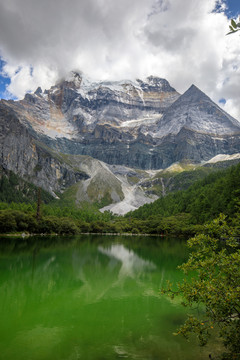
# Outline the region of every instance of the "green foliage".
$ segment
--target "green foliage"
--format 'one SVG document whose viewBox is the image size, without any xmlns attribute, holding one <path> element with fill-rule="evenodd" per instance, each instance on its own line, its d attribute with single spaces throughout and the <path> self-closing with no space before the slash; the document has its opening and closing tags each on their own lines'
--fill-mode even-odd
<svg viewBox="0 0 240 360">
<path fill-rule="evenodd" d="M 218 333 L 228 351 L 223 357 L 226 359 L 240 359 L 240 277 L 239 216 L 237 219 L 238 227 L 231 227 L 227 224 L 225 216 L 221 216 L 204 227 L 204 232 L 190 239 L 188 243 L 191 253 L 187 262 L 179 267 L 186 275 L 195 273 L 191 278 L 186 278 L 182 283 L 178 285 L 178 291 L 173 292 L 170 285 L 167 291 L 171 297 L 178 295 L 183 296 L 183 305 L 190 307 L 202 306 L 199 317 L 189 316 L 184 325 L 177 332 L 187 338 L 192 333 L 196 334 L 199 340 L 201 345 L 205 345 L 212 333 Z"/>
<path fill-rule="evenodd" d="M 75 221 L 66 217 L 46 216 L 41 217 L 40 221 L 37 221 L 35 213 L 26 213 L 22 211 L 9 209 L 0 210 L 0 233 L 23 232 L 32 233 L 34 234 L 43 233 L 52 234 L 50 233 L 67 234 L 75 234 L 80 233 L 80 228 Z"/>
<path fill-rule="evenodd" d="M 105 221 L 105 222 L 110 220 L 115 217 L 109 212 L 106 212 L 102 213 L 95 207 L 87 203 L 82 204 L 82 208 L 77 208 L 76 206 L 68 204 L 66 205 L 62 204 L 62 207 L 58 206 L 54 201 L 54 203 L 47 205 L 43 205 L 42 208 L 42 214 L 46 216 L 50 216 L 67 217 L 71 218 L 75 220 L 80 220 L 85 221 L 90 223 L 94 221 L 100 220 Z"/>
<path fill-rule="evenodd" d="M 127 176 L 127 181 L 128 179 L 129 184 L 134 185 L 138 183 L 139 181 L 139 177 L 135 176 Z"/>
<path fill-rule="evenodd" d="M 54 206 L 46 205 L 42 205 L 41 210 L 41 216 L 38 222 L 37 220 L 36 213 L 36 203 L 33 207 L 31 204 L 19 203 L 0 203 L 0 233 L 22 232 L 35 233 L 40 233 L 75 234 L 85 232 L 104 232 L 117 231 L 111 221 L 114 217 L 111 213 L 107 212 L 103 213 L 98 212 L 94 209 L 90 208 L 79 209 L 74 207 L 67 207 L 61 208 Z"/>
<path fill-rule="evenodd" d="M 156 218 L 174 216 L 181 213 L 188 213 L 191 217 L 190 222 L 193 224 L 201 224 L 217 217 L 219 213 L 223 212 L 229 215 L 233 215 L 235 211 L 234 205 L 236 196 L 238 196 L 237 191 L 239 191 L 240 168 L 240 164 L 239 164 L 230 168 L 216 172 L 210 174 L 204 178 L 196 182 L 185 191 L 177 191 L 157 200 L 153 203 L 144 205 L 133 212 L 126 215 L 126 216 L 139 219 L 144 220 L 154 217 Z"/>
<path fill-rule="evenodd" d="M 25 181 L 21 178 L 12 172 L 13 171 L 4 170 L 0 167 L 0 201 L 9 203 L 13 201 L 16 202 L 34 203 L 36 200 L 37 188 L 36 186 Z M 48 203 L 54 199 L 52 195 L 42 189 L 42 200 L 44 203 Z"/>
<path fill-rule="evenodd" d="M 240 30 L 240 20 L 237 24 L 234 19 L 231 19 L 231 25 L 229 25 L 230 31 L 231 32 L 227 33 L 227 35 L 232 34 Z"/>
<path fill-rule="evenodd" d="M 43 202 L 41 206 L 42 228 L 37 227 L 34 222 L 30 225 L 24 218 L 21 222 L 16 221 L 15 215 L 6 220 L 4 226 L 2 220 L 1 232 L 27 231 L 33 233 L 44 232 L 62 233 L 61 225 L 57 220 L 52 222 L 49 220 L 54 218 L 65 219 L 71 219 L 75 225 L 73 232 L 88 232 L 141 233 L 161 235 L 171 235 L 169 234 L 189 236 L 201 231 L 202 224 L 216 217 L 222 212 L 232 217 L 235 212 L 236 199 L 240 196 L 240 164 L 220 171 L 213 171 L 207 176 L 205 176 L 209 170 L 196 170 L 199 177 L 205 177 L 196 182 L 186 190 L 174 192 L 150 204 L 146 204 L 135 211 L 122 216 L 117 217 L 109 212 L 101 213 L 96 205 L 87 203 L 81 203 L 81 208 L 78 208 L 75 203 L 75 197 L 77 188 L 75 185 L 68 189 L 60 199 L 56 199 L 46 204 L 45 192 L 42 190 L 42 198 Z M 2 185 L 2 193 L 6 200 L 0 204 L 0 210 L 14 210 L 32 215 L 28 218 L 35 218 L 36 214 L 37 200 L 37 188 L 33 186 L 31 198 L 34 200 L 23 202 L 24 193 L 21 187 L 19 178 L 12 174 L 6 177 L 1 176 Z M 188 174 L 190 177 L 190 182 L 194 179 L 193 172 L 183 172 L 177 175 L 177 182 L 182 183 L 183 187 L 188 183 Z M 22 197 L 18 199 L 16 191 L 17 186 Z M 67 197 L 64 196 L 68 193 Z"/>
<path fill-rule="evenodd" d="M 76 234 L 80 232 L 78 227 L 77 227 L 75 223 L 72 219 L 64 218 L 65 219 L 61 219 L 61 221 L 59 225 L 58 232 L 61 234 Z"/>
<path fill-rule="evenodd" d="M 196 168 L 188 171 L 184 171 L 178 174 L 171 178 L 170 179 L 168 186 L 168 192 L 171 191 L 171 192 L 181 190 L 185 190 L 187 189 L 197 181 L 203 179 L 208 175 L 214 171 L 218 171 L 219 169 L 218 168 L 201 166 L 201 167 Z"/>
<path fill-rule="evenodd" d="M 36 219 L 33 214 L 25 213 L 21 211 L 17 210 L 14 210 L 6 209 L 4 210 L 0 210 L 0 233 L 5 233 L 19 231 L 37 232 L 37 223 Z"/>
<path fill-rule="evenodd" d="M 0 211 L 0 225 L 1 233 L 6 233 L 14 231 L 17 227 L 17 222 L 16 224 L 15 218 L 12 214 L 6 211 Z"/>
</svg>

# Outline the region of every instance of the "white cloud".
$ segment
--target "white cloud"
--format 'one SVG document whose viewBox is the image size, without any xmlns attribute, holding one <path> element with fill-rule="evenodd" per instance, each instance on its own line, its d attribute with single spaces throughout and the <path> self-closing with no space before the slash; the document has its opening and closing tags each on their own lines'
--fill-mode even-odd
<svg viewBox="0 0 240 360">
<path fill-rule="evenodd" d="M 111 0 L 46 0 L 0 0 L 0 53 L 7 62 L 4 70 L 12 78 L 8 90 L 15 96 L 22 98 L 25 92 L 35 90 L 38 85 L 45 89 L 53 84 L 57 78 L 63 76 L 72 69 L 79 69 L 94 78 L 103 79 L 115 79 L 143 77 L 151 74 L 166 78 L 178 91 L 184 92 L 193 82 L 217 102 L 222 98 L 226 99 L 225 109 L 240 120 L 239 98 L 240 88 L 240 51 L 238 34 L 226 36 L 229 20 L 224 13 L 225 7 L 224 1 L 210 0 L 131 0 L 121 0 L 117 1 Z M 218 2 L 218 12 L 212 12 Z"/>
<path fill-rule="evenodd" d="M 8 85 L 7 90 L 8 93 L 13 94 L 14 97 L 21 98 L 28 92 L 34 91 L 40 85 L 43 89 L 47 89 L 51 86 L 56 82 L 58 78 L 56 70 L 52 70 L 48 66 L 39 64 L 33 67 L 29 65 L 24 65 L 20 66 L 16 65 L 10 65 L 8 62 L 3 68 L 3 74 L 8 75 L 11 79 L 11 83 Z"/>
</svg>

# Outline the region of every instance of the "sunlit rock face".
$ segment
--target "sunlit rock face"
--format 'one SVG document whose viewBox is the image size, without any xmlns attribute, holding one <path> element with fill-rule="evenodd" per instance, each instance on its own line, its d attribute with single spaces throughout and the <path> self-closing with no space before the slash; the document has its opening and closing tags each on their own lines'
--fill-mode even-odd
<svg viewBox="0 0 240 360">
<path fill-rule="evenodd" d="M 169 134 L 176 135 L 184 128 L 207 135 L 217 136 L 232 135 L 239 132 L 240 128 L 240 123 L 224 111 L 218 106 L 207 96 L 200 90 L 196 86 L 192 85 L 167 111 L 157 124 L 157 130 L 154 134 L 155 137 L 161 138 Z"/>
<path fill-rule="evenodd" d="M 232 154 L 240 151 L 240 124 L 214 103 L 201 91 L 193 85 L 181 96 L 169 84 L 167 80 L 151 76 L 144 80 L 128 81 L 113 81 L 91 82 L 81 74 L 73 72 L 67 78 L 44 92 L 39 87 L 34 94 L 27 94 L 23 100 L 16 102 L 3 101 L 2 103 L 11 109 L 19 120 L 30 132 L 37 139 L 54 149 L 61 152 L 71 154 L 89 155 L 110 164 L 121 165 L 143 169 L 154 169 L 165 168 L 178 161 L 187 159 L 193 162 L 206 161 L 220 153 Z"/>
<path fill-rule="evenodd" d="M 40 186 L 55 196 L 55 192 L 63 191 L 63 190 L 81 180 L 86 179 L 89 177 L 84 171 L 77 170 L 70 165 L 64 162 L 62 158 L 58 156 L 55 152 L 45 147 L 39 142 L 37 142 L 29 132 L 27 128 L 19 119 L 14 111 L 3 103 L 0 110 L 0 151 L 1 155 L 0 162 L 0 166 L 4 169 L 10 170 L 31 183 Z"/>
<path fill-rule="evenodd" d="M 109 210 L 122 215 L 156 199 L 162 194 L 149 191 L 154 184 L 161 187 L 163 197 L 166 185 L 162 179 L 152 179 L 155 170 L 165 169 L 179 162 L 194 164 L 205 162 L 221 154 L 222 157 L 240 153 L 240 123 L 225 112 L 193 84 L 182 96 L 170 86 L 166 79 L 151 76 L 144 80 L 92 82 L 81 74 L 71 73 L 68 77 L 44 92 L 40 87 L 32 94 L 27 94 L 22 101 L 0 101 L 0 167 L 14 172 L 25 180 L 43 188 L 56 197 L 71 187 L 70 194 L 79 207 L 82 201 L 101 204 L 101 211 Z"/>
<path fill-rule="evenodd" d="M 161 116 L 165 109 L 177 99 L 179 95 L 169 84 L 166 80 L 160 78 L 152 77 L 147 78 L 145 82 L 141 80 L 131 81 L 105 82 L 96 82 L 92 83 L 81 75 L 76 73 L 72 73 L 69 79 L 62 81 L 43 93 L 40 87 L 32 94 L 26 94 L 24 100 L 17 102 L 11 103 L 11 107 L 21 116 L 22 120 L 40 134 L 44 134 L 53 139 L 62 138 L 79 140 L 91 134 L 96 140 L 101 134 L 101 126 L 95 130 L 96 126 L 105 125 L 121 128 L 119 132 L 124 132 L 132 128 L 138 128 L 144 123 L 155 123 Z M 105 139 L 110 143 L 114 140 L 114 136 L 110 136 Z M 106 131 L 106 137 L 110 132 Z"/>
</svg>

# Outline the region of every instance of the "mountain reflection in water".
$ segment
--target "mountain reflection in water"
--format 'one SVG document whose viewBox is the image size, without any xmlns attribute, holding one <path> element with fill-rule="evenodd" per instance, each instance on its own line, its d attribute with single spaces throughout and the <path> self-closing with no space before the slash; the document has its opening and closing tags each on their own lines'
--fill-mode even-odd
<svg viewBox="0 0 240 360">
<path fill-rule="evenodd" d="M 199 349 L 172 334 L 186 317 L 186 310 L 178 304 L 171 304 L 168 299 L 161 295 L 161 284 L 163 276 L 173 282 L 180 281 L 181 275 L 175 268 L 186 259 L 186 250 L 182 241 L 142 237 L 128 239 L 121 237 L 82 236 L 71 239 L 47 238 L 37 239 L 0 240 L 0 359 L 9 360 L 73 360 L 81 359 L 92 360 L 111 360 L 123 357 L 130 359 L 149 360 L 192 360 L 193 356 L 197 360 L 207 358 L 195 355 L 200 354 Z"/>
<path fill-rule="evenodd" d="M 119 271 L 119 280 L 126 277 L 137 278 L 143 273 L 147 271 L 155 270 L 156 266 L 152 262 L 142 259 L 131 250 L 128 249 L 124 246 L 119 244 L 117 245 L 113 245 L 109 248 L 98 247 L 99 251 L 104 254 L 121 262 L 121 267 Z"/>
</svg>

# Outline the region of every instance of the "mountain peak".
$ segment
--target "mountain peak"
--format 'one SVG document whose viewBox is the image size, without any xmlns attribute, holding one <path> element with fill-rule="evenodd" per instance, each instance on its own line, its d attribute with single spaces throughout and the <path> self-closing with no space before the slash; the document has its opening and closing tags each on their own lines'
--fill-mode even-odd
<svg viewBox="0 0 240 360">
<path fill-rule="evenodd" d="M 194 84 L 192 84 L 189 88 L 189 90 L 195 90 L 202 91 Z"/>
<path fill-rule="evenodd" d="M 170 86 L 169 82 L 165 79 L 150 75 L 152 76 L 148 76 L 145 80 L 137 79 L 138 84 L 139 84 L 143 91 L 151 91 L 170 92 L 176 92 L 176 90 L 172 87 Z"/>
<path fill-rule="evenodd" d="M 217 105 L 211 100 L 209 96 L 206 95 L 203 91 L 199 89 L 196 85 L 192 84 L 179 98 L 177 101 L 182 104 L 185 103 L 190 105 L 191 103 L 191 106 L 196 106 L 200 105 L 201 102 L 202 106 L 201 104 L 202 107 L 204 102 L 205 105 L 204 106 L 212 106 L 216 107 Z"/>
<path fill-rule="evenodd" d="M 183 95 L 187 96 L 187 97 L 191 96 L 190 97 L 196 96 L 194 97 L 201 97 L 205 96 L 203 97 L 210 99 L 203 91 L 199 89 L 196 85 L 192 84 L 186 91 Z"/>
<path fill-rule="evenodd" d="M 42 94 L 42 90 L 41 87 L 38 87 L 34 93 L 36 95 L 41 95 Z"/>
<path fill-rule="evenodd" d="M 81 72 L 71 71 L 65 77 L 58 80 L 55 85 L 50 88 L 53 89 L 57 87 L 63 88 L 65 87 L 69 88 L 70 87 L 75 89 L 79 89 L 81 85 L 82 81 L 83 74 Z"/>
<path fill-rule="evenodd" d="M 196 86 L 193 83 L 186 92 L 182 95 L 168 108 L 163 116 L 159 121 L 159 127 L 158 136 L 165 136 L 169 134 L 178 134 L 183 128 L 200 133 L 205 134 L 217 135 L 221 136 L 230 135 L 240 131 L 240 123 L 228 114 L 216 104 L 203 92 Z"/>
<path fill-rule="evenodd" d="M 3 124 L 2 131 L 3 147 L 2 160 L 7 163 L 13 142 L 11 136 L 17 123 L 22 127 L 26 127 L 30 136 L 55 150 L 68 154 L 83 155 L 89 155 L 109 164 L 122 165 L 144 169 L 158 169 L 166 167 L 177 161 L 188 159 L 195 162 L 206 160 L 220 153 L 240 153 L 240 124 L 215 103 L 195 85 L 191 85 L 189 89 L 181 96 L 170 86 L 167 80 L 152 75 L 142 80 L 93 81 L 86 76 L 79 72 L 74 71 L 59 83 L 42 93 L 40 88 L 36 90 L 35 94 L 27 94 L 24 100 L 13 102 L 6 101 L 0 103 L 0 119 Z M 36 165 L 37 157 L 30 152 L 29 158 L 33 159 L 33 170 Z M 48 161 L 44 161 L 43 166 L 49 166 Z M 9 137 L 6 141 L 6 131 L 8 131 Z M 22 153 L 22 150 L 17 150 L 16 154 Z M 24 162 L 28 163 L 28 158 L 24 158 Z M 10 166 L 14 165 L 11 158 Z M 22 148 L 26 148 L 26 141 Z M 15 114 L 14 120 L 11 114 Z"/>
</svg>

